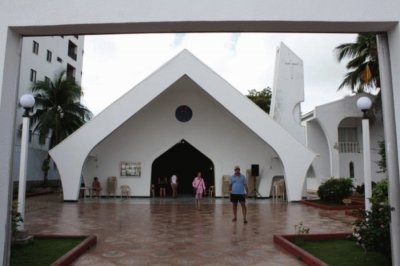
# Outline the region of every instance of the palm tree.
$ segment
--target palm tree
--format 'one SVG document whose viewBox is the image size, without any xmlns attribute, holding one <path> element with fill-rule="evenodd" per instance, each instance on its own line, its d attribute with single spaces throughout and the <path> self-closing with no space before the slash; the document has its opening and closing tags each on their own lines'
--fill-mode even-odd
<svg viewBox="0 0 400 266">
<path fill-rule="evenodd" d="M 36 111 L 32 118 L 33 130 L 39 133 L 40 138 L 50 137 L 49 149 L 55 146 L 89 120 L 91 119 L 93 113 L 80 103 L 80 98 L 82 95 L 82 88 L 71 78 L 65 78 L 65 71 L 63 71 L 56 76 L 54 80 L 46 81 L 38 81 L 34 83 L 32 89 L 35 99 L 35 107 Z M 44 173 L 44 182 L 47 182 L 48 165 L 50 161 L 49 154 L 42 164 L 42 169 Z"/>
<path fill-rule="evenodd" d="M 345 58 L 349 57 L 350 60 L 345 67 L 350 71 L 347 72 L 343 81 L 340 85 L 338 89 L 341 89 L 347 86 L 355 93 L 359 93 L 363 92 L 370 93 L 380 88 L 380 80 L 378 54 L 376 36 L 374 33 L 359 33 L 355 43 L 347 43 L 337 46 L 335 50 L 339 63 Z M 381 108 L 381 94 L 379 90 L 375 98 L 372 107 L 367 113 L 372 123 L 376 118 L 375 112 Z"/>
<path fill-rule="evenodd" d="M 380 87 L 379 70 L 376 35 L 372 33 L 359 33 L 355 43 L 347 43 L 337 46 L 335 50 L 338 61 L 340 62 L 345 58 L 349 57 L 350 59 L 346 66 L 349 71 L 346 75 L 342 83 L 340 84 L 339 89 L 349 86 L 353 92 L 357 93 L 362 92 L 370 92 L 371 89 L 375 89 Z"/>
</svg>

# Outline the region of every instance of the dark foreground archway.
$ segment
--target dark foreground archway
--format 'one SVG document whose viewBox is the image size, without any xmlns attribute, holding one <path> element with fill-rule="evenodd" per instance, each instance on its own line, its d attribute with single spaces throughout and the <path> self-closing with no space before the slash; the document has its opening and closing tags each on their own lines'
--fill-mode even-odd
<svg viewBox="0 0 400 266">
<path fill-rule="evenodd" d="M 152 165 L 152 184 L 154 184 L 156 188 L 156 195 L 159 195 L 158 182 L 159 177 L 167 176 L 169 178 L 174 174 L 178 176 L 178 181 L 179 185 L 178 190 L 178 195 L 193 195 L 192 181 L 198 171 L 202 172 L 207 188 L 214 185 L 214 166 L 212 161 L 202 153 L 183 139 L 157 158 L 154 161 Z M 167 195 L 171 195 L 171 189 L 169 185 L 167 187 Z"/>
</svg>

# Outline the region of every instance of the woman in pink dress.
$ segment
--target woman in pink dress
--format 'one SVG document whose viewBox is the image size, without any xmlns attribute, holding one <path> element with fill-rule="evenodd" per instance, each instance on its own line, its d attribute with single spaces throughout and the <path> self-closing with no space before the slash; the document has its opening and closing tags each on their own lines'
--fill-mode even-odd
<svg viewBox="0 0 400 266">
<path fill-rule="evenodd" d="M 196 202 L 196 207 L 199 211 L 200 209 L 200 201 L 202 197 L 204 192 L 206 191 L 206 187 L 204 181 L 204 180 L 202 177 L 201 172 L 198 172 L 197 176 L 194 179 L 192 183 L 192 185 L 196 192 L 195 198 Z"/>
</svg>

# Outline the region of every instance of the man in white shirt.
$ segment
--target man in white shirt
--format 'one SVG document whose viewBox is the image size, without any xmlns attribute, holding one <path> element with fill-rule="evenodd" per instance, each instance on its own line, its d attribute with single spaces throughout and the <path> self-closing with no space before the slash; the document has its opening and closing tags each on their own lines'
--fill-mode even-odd
<svg viewBox="0 0 400 266">
<path fill-rule="evenodd" d="M 177 179 L 178 179 L 176 175 L 172 175 L 171 180 L 172 196 L 173 198 L 177 197 L 177 193 L 178 185 Z"/>
</svg>

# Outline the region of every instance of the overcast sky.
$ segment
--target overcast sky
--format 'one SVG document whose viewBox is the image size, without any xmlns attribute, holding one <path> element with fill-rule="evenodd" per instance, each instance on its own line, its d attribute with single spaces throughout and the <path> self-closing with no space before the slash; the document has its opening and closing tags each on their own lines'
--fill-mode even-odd
<svg viewBox="0 0 400 266">
<path fill-rule="evenodd" d="M 276 50 L 279 46 L 280 42 L 284 43 L 303 60 L 304 67 L 305 93 L 305 101 L 302 105 L 302 113 L 310 111 L 316 106 L 349 95 L 349 90 L 336 91 L 342 81 L 346 70 L 344 63 L 338 64 L 334 54 L 334 48 L 340 44 L 355 41 L 356 35 L 332 34 L 282 34 L 260 33 L 199 33 L 197 34 L 146 34 L 95 36 L 86 36 L 85 41 L 82 86 L 84 90 L 84 95 L 82 102 L 96 115 L 113 102 L 181 51 L 187 49 L 242 93 L 247 94 L 250 89 L 260 90 L 266 87 L 273 87 L 273 81 Z"/>
</svg>

